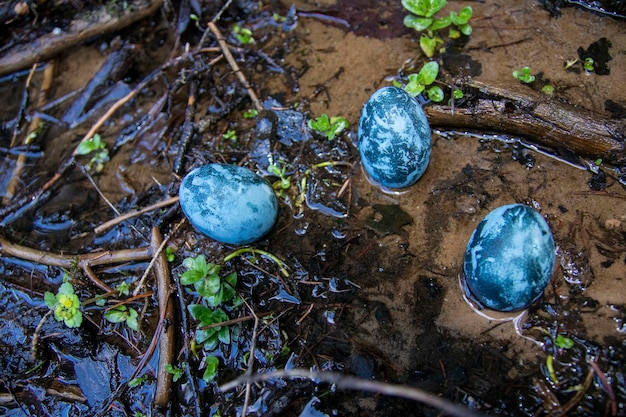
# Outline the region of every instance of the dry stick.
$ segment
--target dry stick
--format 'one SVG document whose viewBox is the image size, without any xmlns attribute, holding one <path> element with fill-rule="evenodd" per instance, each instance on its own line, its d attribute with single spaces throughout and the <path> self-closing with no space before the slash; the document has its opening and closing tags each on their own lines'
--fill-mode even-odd
<svg viewBox="0 0 626 417">
<path fill-rule="evenodd" d="M 471 98 L 471 104 L 466 108 L 455 107 L 454 112 L 448 106 L 436 105 L 426 106 L 425 110 L 430 124 L 435 127 L 468 129 L 501 133 L 523 138 L 554 150 L 565 149 L 577 155 L 594 159 L 601 158 L 605 162 L 618 166 L 626 164 L 626 125 L 623 121 L 607 119 L 596 113 L 570 104 L 563 100 L 538 93 L 528 89 L 520 91 L 510 85 L 485 84 L 471 79 L 463 88 L 466 97 Z"/>
<path fill-rule="evenodd" d="M 246 88 L 249 95 L 257 111 L 263 111 L 263 107 L 260 102 L 254 91 L 241 71 L 233 57 L 225 40 L 221 32 L 214 22 L 209 22 L 208 27 L 216 37 L 219 45 L 231 68 L 234 71 L 242 85 Z"/>
<path fill-rule="evenodd" d="M 241 384 L 261 382 L 276 378 L 307 378 L 333 384 L 339 389 L 358 390 L 408 399 L 420 402 L 454 416 L 459 417 L 484 417 L 484 415 L 449 401 L 436 395 L 417 388 L 363 379 L 332 372 L 316 372 L 303 369 L 293 369 L 291 370 L 280 370 L 259 374 L 241 376 L 232 381 L 221 386 L 220 390 L 224 392 L 232 389 Z"/>
<path fill-rule="evenodd" d="M 60 34 L 50 33 L 30 42 L 26 45 L 18 45 L 4 52 L 0 58 L 0 76 L 8 74 L 31 66 L 36 63 L 47 60 L 67 49 L 96 36 L 111 32 L 115 32 L 151 15 L 159 9 L 164 1 L 154 0 L 147 5 L 142 1 L 136 1 L 117 16 L 112 16 L 106 12 L 107 5 L 103 5 L 100 11 L 87 10 L 82 18 L 72 22 L 67 30 Z"/>
<path fill-rule="evenodd" d="M 21 173 L 25 166 L 27 157 L 25 152 L 19 154 L 12 175 L 11 179 L 7 187 L 3 203 L 8 204 L 14 195 L 19 182 Z M 38 94 L 36 106 L 40 107 L 43 106 L 46 100 L 48 91 L 52 85 L 54 76 L 54 65 L 52 64 L 46 67 L 44 71 L 44 75 L 41 88 Z M 39 129 L 40 117 L 39 115 L 35 115 L 31 121 L 28 129 L 26 138 L 23 140 L 24 145 L 30 145 L 33 140 L 34 139 L 30 136 Z M 26 88 L 29 88 L 32 77 L 36 69 L 37 65 L 35 63 L 26 83 Z M 16 145 L 14 137 L 11 143 L 12 147 Z M 19 125 L 19 120 L 17 122 Z"/>
<path fill-rule="evenodd" d="M 151 258 L 152 250 L 150 247 L 93 253 L 74 255 L 64 255 L 38 250 L 12 243 L 0 236 L 0 253 L 33 262 L 68 269 L 76 267 L 81 268 L 94 284 L 108 293 L 112 290 L 95 276 L 89 267 L 99 265 L 141 261 Z"/>
<path fill-rule="evenodd" d="M 139 210 L 129 212 L 106 222 L 94 228 L 94 233 L 99 234 L 124 221 L 129 219 L 143 214 L 150 211 L 172 205 L 178 202 L 179 198 L 178 196 L 174 196 L 162 201 L 156 203 Z"/>
<path fill-rule="evenodd" d="M 170 272 L 166 257 L 162 251 L 158 253 L 158 249 L 162 246 L 162 239 L 161 234 L 158 228 L 154 227 L 152 231 L 151 248 L 159 255 L 156 255 L 157 261 L 155 265 L 155 273 L 158 291 L 158 300 L 160 312 L 165 310 L 166 327 L 162 332 L 159 339 L 159 359 L 158 363 L 156 388 L 154 400 L 155 405 L 162 408 L 166 407 L 170 400 L 170 392 L 172 384 L 172 375 L 165 370 L 166 365 L 174 362 L 174 356 L 176 340 L 175 339 L 175 331 L 176 327 L 174 321 L 173 303 L 170 296 Z"/>
</svg>

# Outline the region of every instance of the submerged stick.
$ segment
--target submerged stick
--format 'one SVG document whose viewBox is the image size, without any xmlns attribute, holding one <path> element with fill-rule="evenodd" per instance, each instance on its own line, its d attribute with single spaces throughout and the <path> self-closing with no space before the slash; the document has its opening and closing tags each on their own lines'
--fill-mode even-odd
<svg viewBox="0 0 626 417">
<path fill-rule="evenodd" d="M 282 370 L 252 375 L 245 375 L 221 386 L 220 390 L 224 392 L 243 384 L 260 382 L 275 378 L 307 378 L 335 385 L 339 389 L 357 390 L 403 398 L 417 401 L 438 409 L 450 415 L 458 417 L 484 417 L 484 416 L 468 408 L 456 404 L 436 395 L 417 388 L 363 379 L 337 373 L 327 372 L 317 372 L 301 369 L 294 369 L 290 370 Z"/>
<path fill-rule="evenodd" d="M 626 165 L 625 123 L 623 121 L 607 119 L 598 114 L 586 109 L 572 105 L 561 99 L 541 94 L 530 89 L 524 92 L 512 90 L 510 86 L 493 85 L 472 80 L 463 87 L 465 96 L 471 103 L 466 107 L 455 107 L 453 113 L 449 106 L 433 105 L 424 108 L 432 127 L 456 128 L 496 132 L 524 138 L 531 142 L 553 149 L 557 154 L 562 150 L 580 156 L 590 158 L 594 160 L 600 158 L 605 162 L 618 166 Z"/>
<path fill-rule="evenodd" d="M 164 1 L 161 0 L 154 0 L 150 1 L 136 1 L 124 10 L 120 10 L 119 15 L 114 16 L 107 12 L 108 5 L 102 5 L 99 11 L 90 10 L 86 11 L 85 15 L 72 22 L 65 32 L 47 34 L 25 44 L 18 45 L 4 52 L 0 58 L 0 76 L 8 74 L 31 66 L 36 63 L 47 60 L 67 49 L 77 45 L 94 37 L 108 33 L 118 31 L 134 23 L 151 15 L 159 9 Z"/>
</svg>

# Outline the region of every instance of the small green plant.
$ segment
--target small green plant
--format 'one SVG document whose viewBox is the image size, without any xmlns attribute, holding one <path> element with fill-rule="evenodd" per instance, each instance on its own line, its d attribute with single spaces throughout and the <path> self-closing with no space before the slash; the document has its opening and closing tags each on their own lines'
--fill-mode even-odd
<svg viewBox="0 0 626 417">
<path fill-rule="evenodd" d="M 556 336 L 555 341 L 555 346 L 559 348 L 565 349 L 569 349 L 573 347 L 574 345 L 574 341 L 570 338 L 567 337 L 560 334 Z"/>
<path fill-rule="evenodd" d="M 165 250 L 165 255 L 167 262 L 171 262 L 170 263 L 174 261 L 176 256 L 174 248 L 170 246 L 167 246 Z"/>
<path fill-rule="evenodd" d="M 237 140 L 237 134 L 235 130 L 231 129 L 228 129 L 223 135 L 224 139 L 230 140 L 234 142 Z"/>
<path fill-rule="evenodd" d="M 345 118 L 341 117 L 329 117 L 325 112 L 322 115 L 315 119 L 309 119 L 308 124 L 309 128 L 313 130 L 318 132 L 327 138 L 332 141 L 337 136 L 342 133 L 345 129 L 349 128 L 349 123 Z"/>
<path fill-rule="evenodd" d="M 404 88 L 404 90 L 414 97 L 425 91 L 429 99 L 435 102 L 440 102 L 443 100 L 444 96 L 443 90 L 438 86 L 431 86 L 435 81 L 438 75 L 439 67 L 438 63 L 435 61 L 430 61 L 423 66 L 419 73 L 415 74 L 415 73 L 408 75 L 409 82 Z"/>
<path fill-rule="evenodd" d="M 128 387 L 132 388 L 140 385 L 147 380 L 147 375 L 143 375 L 145 376 L 135 378 L 129 381 L 128 383 Z"/>
<path fill-rule="evenodd" d="M 546 84 L 541 88 L 541 92 L 542 92 L 547 95 L 551 95 L 554 94 L 555 89 L 552 85 L 548 84 Z"/>
<path fill-rule="evenodd" d="M 245 45 L 254 44 L 255 40 L 251 30 L 247 28 L 242 28 L 239 24 L 235 24 L 232 29 L 232 34 L 241 44 Z"/>
<path fill-rule="evenodd" d="M 119 305 L 108 310 L 104 314 L 104 318 L 108 321 L 112 323 L 121 323 L 125 322 L 128 327 L 136 332 L 138 329 L 138 312 L 133 308 L 126 307 L 125 305 Z"/>
<path fill-rule="evenodd" d="M 169 363 L 165 365 L 165 371 L 173 375 L 173 382 L 177 382 L 183 375 L 185 370 L 181 367 L 177 367 Z"/>
<path fill-rule="evenodd" d="M 238 307 L 241 303 L 241 299 L 237 297 L 234 289 L 237 281 L 237 275 L 235 271 L 222 278 L 220 276 L 221 265 L 207 263 L 203 254 L 193 258 L 186 258 L 182 264 L 188 269 L 180 275 L 180 281 L 182 285 L 193 285 L 202 298 L 203 303 L 191 304 L 186 307 L 189 313 L 198 323 L 195 332 L 195 344 L 203 346 L 204 350 L 208 352 L 216 349 L 220 343 L 229 344 L 231 340 L 231 331 L 228 325 L 221 325 L 229 320 L 228 314 L 219 306 L 230 302 L 229 308 Z M 216 376 L 219 363 L 218 358 L 208 354 L 205 358 L 206 367 L 203 379 L 210 383 Z"/>
<path fill-rule="evenodd" d="M 255 118 L 258 114 L 258 110 L 256 108 L 252 108 L 245 111 L 244 110 L 243 116 L 244 118 L 249 119 Z"/>
<path fill-rule="evenodd" d="M 513 77 L 520 81 L 520 82 L 528 84 L 532 83 L 535 79 L 535 77 L 531 72 L 531 70 L 527 65 L 519 70 L 516 70 L 512 72 Z"/>
<path fill-rule="evenodd" d="M 93 137 L 82 141 L 78 146 L 76 152 L 79 155 L 88 155 L 93 153 L 93 156 L 87 166 L 87 169 L 94 167 L 96 172 L 101 172 L 104 167 L 104 163 L 109 160 L 109 153 L 105 142 L 103 142 L 99 134 L 95 134 Z"/>
<path fill-rule="evenodd" d="M 269 172 L 279 178 L 279 179 L 272 184 L 273 189 L 275 190 L 279 198 L 284 197 L 286 191 L 291 188 L 291 177 L 286 174 L 287 165 L 279 160 L 279 164 L 273 162 L 273 163 L 268 166 L 268 172 Z"/>
<path fill-rule="evenodd" d="M 469 21 L 473 13 L 472 7 L 468 6 L 463 7 L 458 13 L 453 11 L 447 16 L 439 18 L 434 16 L 446 5 L 447 0 L 402 0 L 402 4 L 405 9 L 411 13 L 404 18 L 404 25 L 417 31 L 422 33 L 420 37 L 420 47 L 427 57 L 431 57 L 435 55 L 437 48 L 443 45 L 444 39 L 437 33 L 442 29 L 449 28 L 448 35 L 450 39 L 458 39 L 462 34 L 468 36 L 472 34 L 472 28 Z"/>
<path fill-rule="evenodd" d="M 588 72 L 593 72 L 594 70 L 594 59 L 590 57 L 588 57 L 584 59 L 583 66 L 584 70 Z"/>
<path fill-rule="evenodd" d="M 72 284 L 66 281 L 59 288 L 56 295 L 48 291 L 44 295 L 44 300 L 47 306 L 54 312 L 54 316 L 57 321 L 62 322 L 69 328 L 75 328 L 80 327 L 83 318 L 80 309 L 80 301 L 75 293 Z"/>
</svg>

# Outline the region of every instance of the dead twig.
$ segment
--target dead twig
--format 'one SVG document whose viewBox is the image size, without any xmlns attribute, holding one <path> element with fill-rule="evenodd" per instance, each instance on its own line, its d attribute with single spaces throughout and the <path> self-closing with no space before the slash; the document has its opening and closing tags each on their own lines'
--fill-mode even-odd
<svg viewBox="0 0 626 417">
<path fill-rule="evenodd" d="M 63 255 L 35 249 L 12 243 L 0 236 L 0 253 L 6 256 L 11 256 L 36 263 L 68 269 L 78 267 L 86 274 L 95 285 L 107 292 L 112 292 L 111 288 L 97 278 L 91 269 L 92 266 L 130 262 L 143 261 L 150 258 L 152 254 L 152 250 L 150 246 L 141 248 L 83 254 L 77 255 Z"/>
<path fill-rule="evenodd" d="M 63 51 L 94 37 L 107 33 L 118 31 L 130 25 L 151 15 L 159 9 L 164 1 L 161 0 L 137 0 L 114 16 L 107 12 L 107 4 L 100 5 L 99 10 L 87 9 L 85 15 L 74 20 L 66 31 L 60 33 L 53 33 L 47 34 L 25 45 L 18 45 L 8 50 L 0 56 L 0 76 L 8 74 L 31 66 L 39 62 L 47 60 Z"/>
<path fill-rule="evenodd" d="M 240 82 L 246 89 L 251 100 L 257 111 L 263 111 L 263 107 L 254 91 L 247 80 L 243 73 L 242 73 L 230 51 L 229 47 L 224 38 L 221 32 L 214 22 L 209 22 L 208 27 L 214 35 L 215 35 L 219 45 L 231 68 L 238 78 Z"/>
<path fill-rule="evenodd" d="M 252 375 L 244 375 L 232 381 L 221 386 L 220 391 L 225 392 L 231 390 L 239 385 L 261 382 L 276 378 L 306 378 L 335 385 L 339 389 L 363 391 L 408 399 L 420 402 L 454 416 L 461 417 L 483 417 L 483 415 L 418 388 L 386 383 L 378 381 L 366 380 L 333 372 L 318 372 L 301 369 L 293 369 L 291 370 L 280 370 Z"/>
<path fill-rule="evenodd" d="M 170 272 L 166 257 L 163 252 L 158 250 L 164 244 L 159 229 L 155 227 L 152 231 L 151 247 L 156 254 L 155 273 L 157 284 L 159 311 L 165 311 L 165 316 L 166 324 L 159 338 L 159 357 L 154 404 L 159 407 L 165 408 L 170 400 L 170 394 L 172 383 L 172 375 L 165 370 L 166 365 L 174 363 L 174 355 L 176 342 L 175 335 L 176 337 L 174 318 L 173 303 L 171 299 L 170 282 Z"/>
<path fill-rule="evenodd" d="M 105 231 L 118 224 L 131 218 L 139 216 L 150 211 L 176 204 L 179 200 L 179 196 L 174 196 L 162 201 L 153 204 L 142 209 L 126 213 L 121 215 L 98 226 L 94 230 L 95 234 L 99 234 Z"/>
<path fill-rule="evenodd" d="M 540 94 L 529 89 L 520 92 L 509 85 L 503 86 L 487 84 L 472 80 L 463 86 L 464 93 L 470 103 L 464 107 L 455 106 L 454 114 L 448 106 L 436 105 L 425 106 L 425 111 L 432 127 L 457 128 L 496 132 L 523 138 L 528 141 L 551 149 L 557 154 L 563 151 L 594 160 L 600 158 L 605 162 L 618 166 L 626 164 L 625 124 L 621 121 L 607 119 L 591 111 L 572 105 L 561 99 Z"/>
</svg>

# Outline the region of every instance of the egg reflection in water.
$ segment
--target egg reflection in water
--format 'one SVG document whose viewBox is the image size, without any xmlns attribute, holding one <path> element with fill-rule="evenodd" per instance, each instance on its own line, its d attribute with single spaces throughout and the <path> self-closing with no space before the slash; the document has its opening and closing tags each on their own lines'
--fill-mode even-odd
<svg viewBox="0 0 626 417">
<path fill-rule="evenodd" d="M 538 212 L 522 204 L 512 204 L 499 207 L 489 213 L 478 225 L 469 239 L 464 259 L 464 277 L 470 297 L 486 308 L 505 312 L 518 310 L 528 307 L 542 295 L 552 276 L 555 263 L 555 243 L 549 226 Z"/>
</svg>

